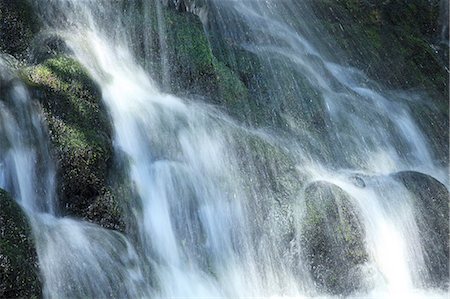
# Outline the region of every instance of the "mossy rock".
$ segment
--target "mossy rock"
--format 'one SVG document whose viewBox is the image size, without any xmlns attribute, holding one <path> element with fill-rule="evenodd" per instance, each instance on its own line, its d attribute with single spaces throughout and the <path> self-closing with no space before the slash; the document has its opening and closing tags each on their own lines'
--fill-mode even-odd
<svg viewBox="0 0 450 299">
<path fill-rule="evenodd" d="M 275 194 L 277 202 L 285 202 L 300 190 L 305 178 L 301 176 L 296 167 L 296 162 L 290 154 L 288 149 L 274 142 L 273 143 L 257 135 L 249 135 L 245 131 L 241 134 L 237 134 L 235 138 L 237 142 L 235 150 L 238 156 L 240 163 L 240 169 L 244 172 L 243 176 L 247 178 L 252 178 L 251 186 L 249 187 L 264 194 L 268 193 Z M 252 175 L 256 176 L 254 179 Z"/>
<path fill-rule="evenodd" d="M 327 182 L 320 181 L 313 183 L 306 187 L 304 194 L 305 206 L 306 207 L 301 238 L 303 244 L 311 275 L 321 291 L 333 294 L 347 295 L 363 287 L 361 267 L 369 258 L 365 247 L 365 231 L 355 209 L 352 205 L 349 195 L 339 187 Z"/>
<path fill-rule="evenodd" d="M 132 10 L 133 14 L 126 20 L 132 31 L 142 43 L 133 46 L 137 56 L 150 72 L 152 76 L 159 84 L 163 90 L 180 95 L 198 95 L 211 102 L 219 105 L 238 116 L 242 115 L 242 105 L 249 101 L 247 86 L 242 81 L 239 75 L 221 60 L 214 56 L 201 22 L 198 16 L 179 7 L 180 2 L 167 1 L 167 6 L 157 7 L 156 3 L 148 3 L 146 7 L 141 2 L 131 3 L 124 3 L 124 10 Z"/>
<path fill-rule="evenodd" d="M 37 17 L 34 13 L 30 3 L 26 0 L 0 0 L 0 51 L 10 54 L 21 60 L 27 58 L 28 52 L 33 39 L 39 30 L 40 24 Z"/>
<path fill-rule="evenodd" d="M 236 153 L 238 162 L 236 170 L 240 175 L 235 178 L 241 187 L 240 192 L 245 193 L 244 198 L 250 199 L 244 203 L 247 209 L 254 211 L 259 216 L 250 219 L 251 225 L 248 229 L 249 237 L 254 239 L 256 243 L 261 245 L 256 250 L 260 253 L 278 257 L 286 267 L 290 268 L 294 264 L 292 246 L 295 236 L 294 214 L 292 206 L 305 181 L 305 177 L 297 169 L 296 161 L 288 148 L 269 138 L 247 132 L 238 131 L 233 134 L 234 148 L 232 152 Z M 260 244 L 270 244 L 265 246 Z"/>
<path fill-rule="evenodd" d="M 23 70 L 22 76 L 28 84 L 43 108 L 45 117 L 48 124 L 51 141 L 58 163 L 58 187 L 63 213 L 84 218 L 103 225 L 108 228 L 122 229 L 118 204 L 112 196 L 107 180 L 112 162 L 113 151 L 111 137 L 111 128 L 106 110 L 102 102 L 99 88 L 80 64 L 71 58 L 62 56 L 46 60 L 41 64 Z"/>
<path fill-rule="evenodd" d="M 410 105 L 411 116 L 413 116 L 424 135 L 428 137 L 428 143 L 434 154 L 435 161 L 443 167 L 447 168 L 449 164 L 449 113 L 448 102 L 441 103 L 441 105 L 432 105 L 440 103 L 430 103 L 428 98 L 423 100 L 417 101 Z"/>
<path fill-rule="evenodd" d="M 247 88 L 239 76 L 225 64 L 216 58 L 213 54 L 199 18 L 195 15 L 187 12 L 178 12 L 172 9 L 164 9 L 165 20 L 167 28 L 167 40 L 169 55 L 169 60 L 173 62 L 171 65 L 171 75 L 175 80 L 171 80 L 172 89 L 176 91 L 183 90 L 187 90 L 192 93 L 196 93 L 207 96 L 216 102 L 230 109 L 231 112 L 238 113 L 237 105 L 248 102 L 248 92 Z"/>
<path fill-rule="evenodd" d="M 444 185 L 432 177 L 422 173 L 411 171 L 403 171 L 393 175 L 394 178 L 401 182 L 414 197 L 414 207 L 415 217 L 418 224 L 421 238 L 421 244 L 425 254 L 425 264 L 427 268 L 428 278 L 426 283 L 433 287 L 448 287 L 449 273 L 449 226 L 448 222 L 449 218 L 449 191 Z"/>
<path fill-rule="evenodd" d="M 233 71 L 223 63 L 214 58 L 213 63 L 215 73 L 214 77 L 216 81 L 216 89 L 215 94 L 220 104 L 227 108 L 230 113 L 242 120 L 244 115 L 247 117 L 251 115 L 253 110 L 254 112 L 253 102 L 250 102 L 249 92 L 247 87 Z"/>
<path fill-rule="evenodd" d="M 5 191 L 0 189 L 0 298 L 42 298 L 41 283 L 39 277 L 39 270 L 36 250 L 34 246 L 30 227 L 27 219 L 20 207 Z"/>
<path fill-rule="evenodd" d="M 448 73 L 445 62 L 438 56 L 433 45 L 438 34 L 438 27 L 439 5 L 438 1 L 418 0 L 411 1 L 403 0 L 377 1 L 351 0 L 319 0 L 310 2 L 313 10 L 325 28 L 333 37 L 331 43 L 335 42 L 334 47 L 343 49 L 351 60 L 351 64 L 361 69 L 372 78 L 391 88 L 419 88 L 439 92 L 439 101 L 448 101 Z"/>
<path fill-rule="evenodd" d="M 163 3 L 170 8 L 175 9 L 178 11 L 183 12 L 194 10 L 207 6 L 207 0 L 163 0 Z"/>
<path fill-rule="evenodd" d="M 211 81 L 214 75 L 213 55 L 208 45 L 208 41 L 204 33 L 202 25 L 197 16 L 189 13 L 183 13 L 168 9 L 164 9 L 164 14 L 167 32 L 167 41 L 169 53 L 169 61 L 173 62 L 171 70 L 171 76 L 174 76 L 180 84 L 175 87 L 176 81 L 172 81 L 172 84 L 175 89 L 179 88 L 195 90 L 200 87 L 211 93 L 214 87 Z"/>
</svg>

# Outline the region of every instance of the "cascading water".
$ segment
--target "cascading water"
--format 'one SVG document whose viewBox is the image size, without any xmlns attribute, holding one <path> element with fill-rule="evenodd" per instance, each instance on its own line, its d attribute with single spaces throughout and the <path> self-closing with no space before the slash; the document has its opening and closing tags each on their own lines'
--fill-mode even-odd
<svg viewBox="0 0 450 299">
<path fill-rule="evenodd" d="M 325 36 L 306 1 L 233 1 L 229 2 L 211 1 L 210 19 L 212 35 L 219 33 L 244 48 L 256 54 L 265 68 L 270 86 L 270 97 L 275 100 L 276 115 L 280 116 L 285 126 L 297 136 L 304 135 L 305 128 L 292 121 L 301 108 L 303 120 L 311 121 L 310 116 L 317 112 L 318 107 L 325 111 L 326 133 L 318 134 L 313 132 L 306 136 L 320 142 L 308 142 L 300 146 L 314 161 L 327 160 L 319 167 L 313 164 L 310 175 L 312 180 L 323 180 L 334 183 L 360 202 L 354 203 L 360 210 L 367 233 L 368 247 L 376 269 L 383 278 L 375 284 L 382 289 L 384 285 L 396 295 L 410 296 L 415 283 L 424 278 L 418 275 L 424 255 L 418 238 L 419 230 L 413 216 L 411 196 L 402 185 L 387 177 L 383 183 L 374 182 L 374 186 L 364 184 L 364 191 L 349 186 L 347 172 L 356 172 L 368 175 L 384 174 L 413 169 L 428 173 L 448 183 L 446 166 L 437 163 L 428 141 L 411 114 L 406 98 L 412 95 L 404 93 L 384 91 L 357 69 L 336 64 L 330 60 L 339 61 L 333 51 L 344 57 L 337 49 L 330 49 L 325 40 L 316 37 Z M 305 81 L 320 95 L 313 97 L 304 92 Z M 312 163 L 301 158 L 303 167 Z M 318 154 L 314 146 L 318 143 L 321 148 Z M 293 92 L 297 103 L 291 104 Z M 293 104 L 300 108 L 290 110 Z M 329 156 L 322 156 L 329 149 Z M 316 24 L 317 28 L 307 25 Z"/>
<path fill-rule="evenodd" d="M 259 107 L 273 112 L 273 124 L 283 124 L 270 131 L 244 126 L 215 107 L 198 100 L 180 98 L 160 91 L 168 89 L 167 56 L 161 55 L 162 87 L 152 79 L 147 54 L 141 66 L 129 46 L 136 42 L 125 26 L 119 4 L 111 2 L 60 0 L 50 3 L 39 1 L 34 2 L 47 26 L 60 35 L 101 88 L 102 96 L 112 120 L 116 153 L 125 160 L 128 176 L 140 202 L 133 210 L 137 229 L 136 236 L 127 236 L 77 220 L 58 217 L 53 181 L 54 172 L 38 111 L 32 107 L 26 88 L 19 83 L 11 87 L 11 102 L 22 115 L 14 116 L 9 107 L 0 106 L 0 134 L 12 143 L 9 149 L 0 149 L 0 186 L 12 192 L 28 213 L 33 225 L 46 296 L 50 298 L 81 297 L 97 298 L 186 297 L 190 298 L 288 296 L 305 297 L 331 295 L 316 282 L 315 269 L 310 273 L 307 249 L 303 242 L 304 226 L 308 219 L 308 186 L 318 181 L 329 183 L 350 195 L 348 200 L 364 230 L 364 245 L 367 255 L 354 271 L 351 286 L 358 285 L 354 297 L 445 297 L 444 291 L 430 287 L 425 283 L 431 275 L 427 267 L 428 258 L 421 240 L 421 218 L 416 217 L 414 196 L 398 181 L 388 174 L 406 170 L 417 170 L 431 175 L 448 185 L 445 166 L 435 163 L 435 155 L 404 101 L 405 93 L 384 91 L 359 71 L 336 63 L 305 18 L 292 28 L 289 17 L 307 16 L 309 6 L 289 1 L 209 1 L 209 19 L 220 36 L 230 39 L 258 57 L 269 85 L 270 101 Z M 35 182 L 36 170 L 30 169 L 32 155 L 38 156 L 45 169 L 44 182 Z M 166 49 L 160 4 L 157 4 L 161 51 Z M 319 133 L 310 127 L 319 111 L 323 120 L 323 130 Z M 33 185 L 45 186 L 43 191 Z M 121 21 L 113 24 L 114 17 Z"/>
<path fill-rule="evenodd" d="M 88 294 L 103 297 L 113 294 L 123 297 L 135 297 L 140 295 L 133 288 L 126 287 L 128 281 L 133 285 L 142 280 L 139 268 L 136 264 L 134 250 L 124 237 L 117 233 L 86 223 L 70 219 L 57 217 L 57 211 L 55 185 L 55 170 L 47 142 L 48 138 L 41 116 L 42 112 L 32 101 L 26 88 L 15 75 L 6 61 L 0 60 L 0 67 L 2 71 L 2 98 L 0 114 L 0 135 L 3 141 L 0 153 L 0 187 L 11 192 L 27 213 L 32 224 L 42 273 L 45 278 L 44 294 L 48 297 L 55 298 L 82 296 Z M 114 270 L 114 276 L 104 272 L 107 267 Z"/>
<path fill-rule="evenodd" d="M 293 122 L 301 108 L 303 121 L 310 122 L 319 109 L 324 109 L 325 135 L 312 132 L 309 138 L 318 139 L 325 154 L 328 150 L 336 167 L 349 167 L 359 169 L 373 169 L 379 163 L 370 161 L 382 155 L 395 165 L 393 169 L 385 169 L 386 172 L 406 168 L 414 168 L 435 173 L 439 165 L 435 165 L 433 158 L 434 153 L 427 146 L 428 142 L 409 112 L 408 103 L 403 99 L 411 95 L 402 95 L 384 90 L 356 69 L 331 62 L 342 60 L 345 56 L 336 49 L 330 49 L 325 40 L 317 37 L 326 37 L 310 9 L 307 1 L 211 1 L 212 5 L 210 20 L 213 34 L 218 31 L 227 38 L 254 53 L 260 58 L 269 79 L 265 83 L 270 84 L 271 109 L 282 118 L 281 122 L 297 135 L 304 135 L 304 127 L 299 127 L 298 122 Z M 315 153 L 314 148 L 304 148 L 309 153 Z M 307 90 L 312 88 L 316 92 L 315 97 Z M 336 58 L 332 51 L 341 55 Z"/>
<path fill-rule="evenodd" d="M 53 212 L 54 204 L 54 172 L 47 145 L 47 137 L 45 131 L 42 127 L 39 109 L 30 101 L 30 97 L 26 88 L 14 75 L 9 66 L 8 60 L 0 56 L 0 69 L 2 73 L 1 81 L 2 93 L 0 128 L 0 135 L 2 139 L 0 161 L 0 186 L 11 191 L 26 210 Z M 35 180 L 39 165 L 34 161 L 39 161 L 47 169 L 42 176 Z"/>
</svg>

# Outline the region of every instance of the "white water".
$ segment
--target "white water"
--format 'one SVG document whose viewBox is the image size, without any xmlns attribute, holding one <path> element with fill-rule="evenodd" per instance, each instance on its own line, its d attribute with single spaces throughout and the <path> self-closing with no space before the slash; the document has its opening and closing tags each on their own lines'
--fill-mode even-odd
<svg viewBox="0 0 450 299">
<path fill-rule="evenodd" d="M 370 298 L 443 298 L 447 296 L 444 290 L 424 290 L 416 287 L 417 283 L 422 279 L 421 275 L 425 266 L 417 223 L 414 221 L 412 196 L 403 186 L 387 177 L 369 179 L 365 188 L 357 186 L 348 180 L 348 176 L 319 173 L 318 178 L 335 184 L 353 196 L 354 202 L 361 214 L 367 234 L 366 240 L 371 262 L 367 266 L 367 276 L 376 287 L 366 296 Z"/>
<path fill-rule="evenodd" d="M 81 35 L 89 40 L 89 52 L 77 47 L 77 39 L 70 41 L 77 56 L 90 70 L 102 87 L 103 97 L 110 110 L 114 125 L 117 150 L 123 151 L 128 157 L 130 177 L 142 202 L 142 216 L 138 219 L 141 239 L 145 247 L 144 252 L 155 272 L 161 297 L 229 297 L 262 296 L 268 293 L 277 294 L 283 289 L 290 290 L 288 294 L 296 294 L 293 278 L 266 268 L 275 265 L 257 265 L 256 256 L 249 239 L 250 234 L 245 197 L 237 180 L 241 174 L 237 171 L 236 158 L 226 145 L 233 146 L 230 134 L 236 129 L 230 120 L 220 116 L 210 107 L 189 102 L 161 92 L 139 66 L 135 65 L 129 52 L 118 44 L 113 48 L 92 31 Z M 253 278 L 246 275 L 248 271 L 255 274 Z"/>
<path fill-rule="evenodd" d="M 13 161 L 0 169 L 0 187 L 6 187 L 10 170 L 31 176 L 17 176 L 18 188 L 6 188 L 21 191 L 16 196 L 32 217 L 40 262 L 45 282 L 45 296 L 51 298 L 78 297 L 104 298 L 109 296 L 136 298 L 152 297 L 163 298 L 259 297 L 280 296 L 308 297 L 325 295 L 318 290 L 305 270 L 304 260 L 291 257 L 301 251 L 301 245 L 294 238 L 287 249 L 282 243 L 284 231 L 302 217 L 294 213 L 296 205 L 302 202 L 302 193 L 286 196 L 280 207 L 275 191 L 260 192 L 257 180 L 267 180 L 257 165 L 247 166 L 260 161 L 251 159 L 253 150 L 247 143 L 248 138 L 260 138 L 280 148 L 288 147 L 292 159 L 297 162 L 297 171 L 309 181 L 324 180 L 335 184 L 351 195 L 365 227 L 369 262 L 364 266 L 369 289 L 355 297 L 414 298 L 446 297 L 444 290 L 420 289 L 420 271 L 424 262 L 410 195 L 404 187 L 384 174 L 406 169 L 418 169 L 431 174 L 446 182 L 446 176 L 434 162 L 426 140 L 405 108 L 367 86 L 362 86 L 355 81 L 360 75 L 353 70 L 322 60 L 323 65 L 334 79 L 360 96 L 355 96 L 345 90 L 337 92 L 299 49 L 322 59 L 314 47 L 279 21 L 273 22 L 264 5 L 250 6 L 251 2 L 233 2 L 246 17 L 265 23 L 282 40 L 289 45 L 288 50 L 275 47 L 256 49 L 269 56 L 282 55 L 301 66 L 324 96 L 333 129 L 338 130 L 335 150 L 348 159 L 352 169 L 329 170 L 335 168 L 317 161 L 296 138 L 294 129 L 292 141 L 264 132 L 243 127 L 215 108 L 200 101 L 179 98 L 163 92 L 132 56 L 123 28 L 101 28 L 103 21 L 98 19 L 98 11 L 109 10 L 108 6 L 98 8 L 93 1 L 57 0 L 52 9 L 76 25 L 70 26 L 47 20 L 56 28 L 99 85 L 114 126 L 114 145 L 118 153 L 124 153 L 128 163 L 128 174 L 141 203 L 134 211 L 138 227 L 137 240 L 132 242 L 123 235 L 75 220 L 55 217 L 51 203 L 44 213 L 33 206 L 40 200 L 33 189 L 35 171 L 29 159 L 36 146 L 23 144 L 24 137 L 8 136 L 8 140 L 16 140 L 9 151 L 0 153 L 0 160 Z M 42 130 L 39 122 L 31 126 L 16 124 L 5 106 L 1 108 L 2 119 L 12 120 L 0 127 L 8 134 L 17 134 L 29 129 Z M 367 174 L 366 188 L 357 187 L 348 180 L 352 173 Z M 47 160 L 49 182 L 45 184 L 48 193 L 54 192 L 52 163 Z M 24 87 L 19 86 L 15 90 L 16 100 L 29 103 L 29 98 Z M 391 135 L 404 139 L 406 146 L 400 151 L 391 141 Z M 383 126 L 384 116 L 397 126 L 394 134 Z M 350 132 L 342 133 L 340 123 L 353 118 Z M 48 151 L 46 144 L 38 148 L 39 153 Z M 350 106 L 357 109 L 352 114 L 345 109 Z M 238 150 L 242 143 L 245 149 L 243 153 Z M 361 135 L 372 139 L 361 141 Z M 108 29 L 117 30 L 107 35 Z"/>
<path fill-rule="evenodd" d="M 47 145 L 47 135 L 42 128 L 39 107 L 34 106 L 26 88 L 21 82 L 15 79 L 6 61 L 0 56 L 0 70 L 2 74 L 0 84 L 2 88 L 0 107 L 0 135 L 3 139 L 0 145 L 0 186 L 14 191 L 15 198 L 28 210 L 53 212 L 54 184 L 54 171 Z M 48 169 L 40 178 L 35 177 L 39 166 L 38 162 L 45 164 Z"/>
</svg>

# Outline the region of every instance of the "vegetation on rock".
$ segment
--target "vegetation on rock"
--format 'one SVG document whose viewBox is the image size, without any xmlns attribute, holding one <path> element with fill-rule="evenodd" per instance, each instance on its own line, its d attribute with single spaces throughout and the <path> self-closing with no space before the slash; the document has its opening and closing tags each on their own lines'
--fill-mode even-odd
<svg viewBox="0 0 450 299">
<path fill-rule="evenodd" d="M 448 222 L 449 218 L 449 191 L 444 185 L 432 177 L 419 172 L 409 171 L 405 171 L 394 174 L 394 178 L 400 181 L 414 197 L 414 205 L 415 217 L 419 227 L 422 249 L 426 252 L 425 257 L 425 263 L 429 277 L 428 282 L 433 287 L 445 287 L 449 279 L 449 226 Z"/>
<path fill-rule="evenodd" d="M 42 297 L 41 284 L 39 280 L 39 273 L 36 250 L 33 244 L 32 233 L 26 216 L 17 203 L 4 191 L 0 189 L 0 298 L 38 298 Z"/>
<path fill-rule="evenodd" d="M 443 53 L 440 56 L 434 44 L 439 34 L 438 22 L 439 18 L 439 0 L 418 0 L 414 1 L 400 0 L 379 1 L 347 0 L 321 0 L 310 2 L 316 14 L 323 22 L 326 29 L 332 37 L 330 43 L 336 42 L 335 46 L 344 50 L 349 56 L 353 65 L 360 68 L 372 78 L 392 88 L 423 88 L 433 94 L 437 93 L 441 101 L 448 101 L 448 81 L 449 75 L 447 67 L 448 55 L 448 45 L 446 48 L 447 54 Z"/>
<path fill-rule="evenodd" d="M 40 23 L 32 10 L 30 3 L 26 0 L 0 0 L 0 52 L 4 52 L 12 55 L 21 60 L 26 58 L 34 37 L 39 30 Z"/>
<path fill-rule="evenodd" d="M 352 204 L 348 194 L 335 185 L 325 182 L 316 182 L 306 187 L 304 195 L 306 206 L 302 241 L 304 245 L 306 257 L 309 262 L 309 268 L 315 282 L 326 291 L 335 294 L 347 294 L 362 287 L 360 266 L 368 260 L 364 239 L 365 231 Z"/>
<path fill-rule="evenodd" d="M 227 107 L 235 107 L 240 103 L 248 101 L 248 92 L 246 87 L 238 76 L 222 62 L 217 59 L 213 54 L 201 22 L 198 17 L 190 13 L 182 13 L 169 9 L 165 9 L 165 17 L 169 58 L 171 62 L 171 76 L 173 76 L 172 85 L 175 90 L 186 90 L 205 95 L 213 99 L 214 101 Z M 237 113 L 239 111 L 231 111 Z"/>
<path fill-rule="evenodd" d="M 139 5 L 131 23 L 132 29 L 146 44 L 135 45 L 135 51 L 139 57 L 147 59 L 148 67 L 163 90 L 178 94 L 194 94 L 202 96 L 212 102 L 228 109 L 230 113 L 236 116 L 241 116 L 244 105 L 248 104 L 249 98 L 248 88 L 238 73 L 213 54 L 209 41 L 198 16 L 183 9 L 177 9 L 170 0 L 167 6 L 158 7 L 153 3 L 144 11 L 143 5 L 138 2 L 131 4 L 125 3 L 125 10 L 131 9 L 128 5 Z M 160 16 L 157 15 L 160 8 Z M 146 21 L 150 20 L 150 24 Z"/>
<path fill-rule="evenodd" d="M 421 116 L 418 123 L 425 121 L 424 132 L 431 134 L 437 152 L 443 153 L 443 164 L 448 164 L 448 71 L 446 63 L 449 48 L 437 49 L 434 44 L 438 28 L 438 0 L 386 0 L 312 0 L 311 5 L 317 17 L 323 21 L 324 28 L 332 37 L 331 48 L 341 48 L 351 59 L 350 64 L 360 68 L 372 78 L 393 89 L 421 88 L 438 100 L 431 105 L 415 104 L 412 114 Z M 111 229 L 124 231 L 124 214 L 118 193 L 131 197 L 130 189 L 111 185 L 110 176 L 114 169 L 111 124 L 101 98 L 101 91 L 80 63 L 65 55 L 52 56 L 37 49 L 39 64 L 21 69 L 22 77 L 43 109 L 58 167 L 58 189 L 62 213 L 91 221 Z M 229 113 L 241 120 L 251 120 L 256 125 L 269 123 L 270 111 L 264 111 L 259 105 L 272 108 L 276 105 L 261 105 L 270 99 L 269 85 L 264 82 L 262 66 L 257 56 L 227 41 L 218 42 L 215 36 L 206 34 L 198 16 L 191 14 L 187 8 L 202 0 L 169 0 L 170 6 L 139 8 L 130 17 L 134 32 L 140 36 L 141 44 L 132 45 L 140 58 L 149 63 L 149 68 L 163 90 L 178 94 L 198 94 L 227 109 Z M 305 216 L 300 238 L 311 275 L 318 286 L 328 293 L 345 295 L 362 288 L 360 268 L 368 259 L 364 241 L 364 231 L 349 195 L 335 185 L 324 182 L 315 182 L 305 188 Z M 244 192 L 259 192 L 249 196 L 264 215 L 262 222 L 273 213 L 286 229 L 277 231 L 288 243 L 294 238 L 288 201 L 295 197 L 304 183 L 288 150 L 271 144 L 258 136 L 248 136 L 247 132 L 232 140 L 239 140 L 235 149 L 241 162 L 238 166 L 243 175 L 256 176 L 247 181 Z M 41 297 L 41 292 L 36 257 L 27 220 L 19 205 L 0 189 L 0 297 Z M 394 175 L 415 197 L 416 217 L 421 235 L 426 236 L 422 241 L 431 282 L 437 282 L 439 288 L 448 281 L 449 236 L 448 219 L 448 189 L 429 176 L 414 172 L 402 172 Z M 292 112 L 293 123 L 320 136 L 327 133 L 319 94 L 302 74 L 283 66 L 279 79 L 285 83 L 284 103 L 276 103 L 283 112 Z M 27 58 L 40 25 L 26 0 L 0 0 L 0 51 L 22 60 Z M 58 48 L 64 48 L 63 42 L 57 38 L 50 41 Z M 190 186 L 186 186 L 186 198 L 192 197 Z M 146 17 L 150 19 L 150 27 L 143 26 Z M 122 6 L 140 4 L 123 1 Z M 440 108 L 437 113 L 430 105 Z"/>
<path fill-rule="evenodd" d="M 23 70 L 23 76 L 31 87 L 35 96 L 42 104 L 55 154 L 58 162 L 58 188 L 63 211 L 69 215 L 78 216 L 98 223 L 108 228 L 123 229 L 120 217 L 120 208 L 108 186 L 108 177 L 113 155 L 111 136 L 111 129 L 106 110 L 102 103 L 100 91 L 82 66 L 70 57 L 60 56 L 46 60 L 41 64 Z"/>
</svg>

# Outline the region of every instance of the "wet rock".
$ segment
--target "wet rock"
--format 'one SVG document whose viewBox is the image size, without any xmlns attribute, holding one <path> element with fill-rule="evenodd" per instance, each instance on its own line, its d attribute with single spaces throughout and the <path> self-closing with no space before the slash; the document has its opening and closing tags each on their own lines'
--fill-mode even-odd
<svg viewBox="0 0 450 299">
<path fill-rule="evenodd" d="M 36 250 L 33 244 L 32 235 L 30 227 L 26 217 L 17 203 L 4 191 L 0 189 L 0 298 L 38 298 L 42 297 L 41 284 L 39 278 L 39 271 Z"/>
<path fill-rule="evenodd" d="M 73 53 L 62 38 L 54 34 L 42 33 L 35 37 L 34 46 L 30 50 L 30 59 L 33 63 L 38 64 L 43 62 L 48 59 L 57 57 L 63 55 L 68 55 Z"/>
<path fill-rule="evenodd" d="M 366 186 L 366 184 L 364 180 L 361 176 L 357 175 L 353 175 L 350 177 L 350 181 L 356 186 L 360 188 L 365 188 Z"/>
<path fill-rule="evenodd" d="M 432 177 L 422 173 L 411 171 L 403 171 L 393 175 L 394 178 L 403 183 L 410 193 L 414 195 L 415 215 L 419 228 L 423 250 L 425 251 L 425 262 L 429 278 L 427 283 L 435 287 L 445 287 L 449 279 L 449 226 L 448 222 L 449 218 L 449 191 L 444 185 Z"/>
<path fill-rule="evenodd" d="M 295 217 L 292 203 L 296 201 L 297 196 L 303 185 L 306 178 L 296 167 L 296 161 L 288 149 L 272 140 L 245 132 L 234 132 L 234 150 L 239 162 L 235 165 L 240 174 L 235 177 L 242 189 L 238 189 L 246 195 L 237 195 L 249 199 L 244 203 L 247 209 L 251 210 L 253 215 L 259 215 L 250 220 L 252 224 L 246 228 L 249 236 L 259 244 L 258 252 L 263 256 L 272 256 L 287 268 L 300 275 L 301 270 L 294 267 L 297 263 L 295 231 Z"/>
<path fill-rule="evenodd" d="M 135 9 L 136 13 L 131 16 L 129 22 L 138 39 L 144 41 L 133 46 L 136 55 L 150 71 L 153 77 L 164 91 L 184 96 L 191 94 L 199 95 L 209 101 L 224 107 L 237 116 L 242 116 L 243 112 L 241 108 L 243 104 L 248 103 L 249 91 L 241 76 L 219 57 L 215 56 L 199 16 L 187 10 L 186 5 L 192 6 L 201 5 L 200 1 L 171 0 L 162 2 L 168 6 L 157 7 L 156 3 L 149 2 L 144 11 L 140 6 L 136 7 L 138 1 L 128 2 L 124 4 L 127 10 Z M 140 25 L 146 23 L 146 27 Z"/>
<path fill-rule="evenodd" d="M 364 242 L 365 232 L 356 210 L 351 203 L 350 196 L 337 186 L 326 182 L 319 181 L 308 185 L 304 192 L 306 208 L 302 234 L 302 242 L 305 249 L 306 259 L 309 263 L 309 270 L 316 284 L 324 291 L 332 294 L 347 295 L 363 287 L 362 280 L 361 266 L 367 261 L 368 257 Z"/>
<path fill-rule="evenodd" d="M 296 168 L 296 161 L 290 154 L 288 149 L 270 141 L 258 136 L 244 134 L 236 134 L 235 138 L 238 142 L 235 149 L 239 157 L 240 163 L 239 168 L 245 173 L 244 177 L 249 177 L 254 178 L 249 188 L 256 190 L 262 194 L 275 194 L 278 202 L 288 203 L 298 192 L 305 181 L 305 177 L 300 174 Z"/>
<path fill-rule="evenodd" d="M 33 10 L 29 2 L 25 0 L 0 0 L 0 52 L 8 53 L 21 60 L 27 58 L 29 49 L 33 39 L 40 28 L 40 24 L 37 17 L 33 12 Z"/>
<path fill-rule="evenodd" d="M 204 95 L 218 103 L 226 107 L 232 107 L 241 101 L 246 102 L 248 98 L 248 90 L 239 77 L 239 76 L 214 56 L 211 49 L 202 24 L 197 16 L 187 12 L 181 13 L 168 9 L 165 12 L 165 20 L 167 28 L 167 39 L 169 61 L 172 62 L 170 70 L 171 82 L 171 89 L 175 91 L 181 91 L 183 90 Z"/>
<path fill-rule="evenodd" d="M 430 146 L 433 151 L 437 163 L 438 163 L 443 167 L 447 168 L 449 164 L 449 130 L 448 101 L 443 105 L 430 105 L 430 102 L 418 101 L 411 106 L 411 113 L 424 135 L 428 137 L 428 141 Z"/>
<path fill-rule="evenodd" d="M 54 152 L 58 162 L 58 189 L 63 213 L 69 215 L 83 218 L 110 228 L 122 230 L 124 225 L 120 218 L 120 206 L 115 200 L 108 183 L 109 171 L 112 165 L 112 157 L 113 153 L 111 135 L 111 128 L 106 110 L 102 102 L 100 90 L 81 65 L 73 59 L 63 56 L 59 56 L 48 60 L 36 66 L 25 69 L 22 75 L 43 107 Z"/>
<path fill-rule="evenodd" d="M 317 0 L 309 1 L 314 12 L 322 22 L 325 30 L 334 37 L 330 41 L 336 49 L 343 49 L 353 65 L 361 69 L 372 78 L 392 88 L 420 88 L 439 92 L 438 100 L 444 103 L 448 102 L 448 80 L 447 61 L 440 58 L 433 45 L 439 38 L 438 22 L 439 18 L 439 0 L 392 0 L 388 1 L 356 0 Z"/>
</svg>

